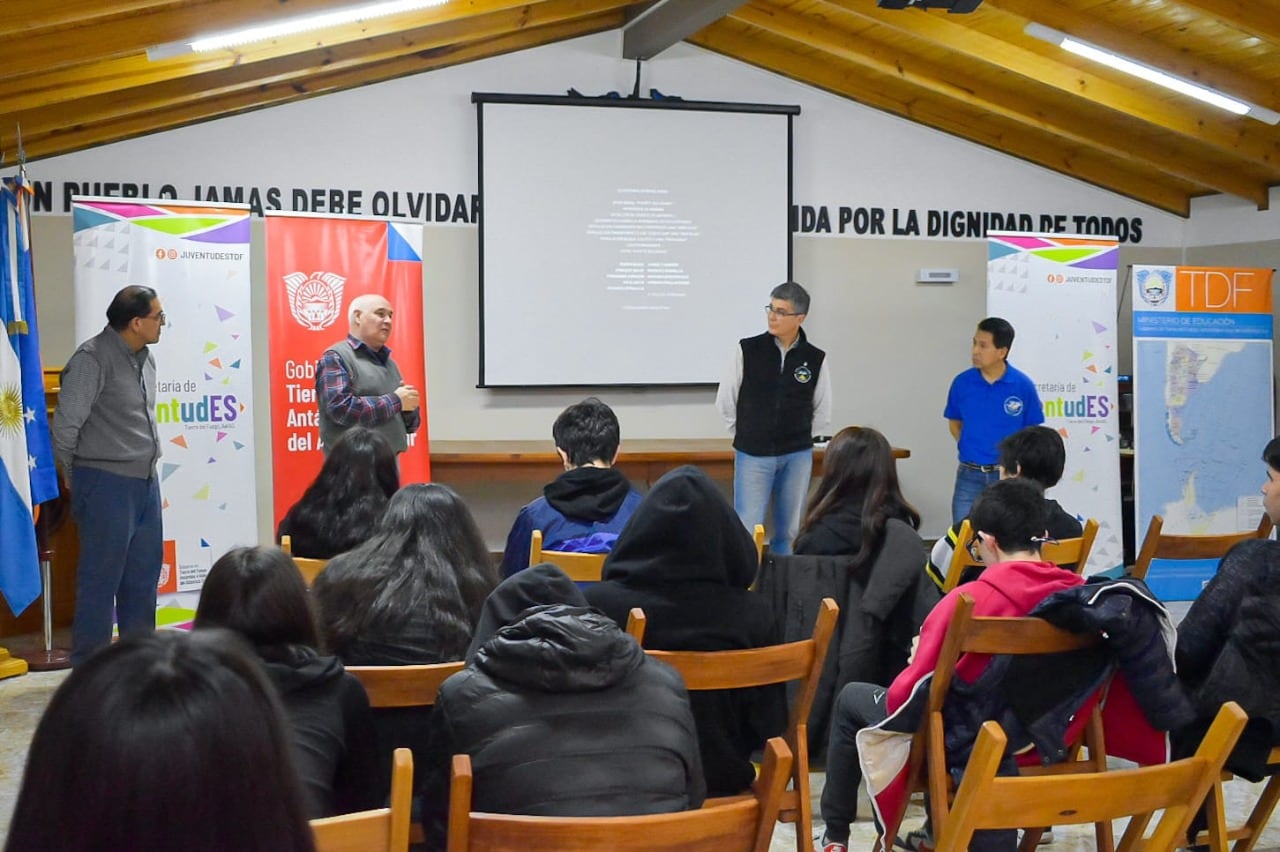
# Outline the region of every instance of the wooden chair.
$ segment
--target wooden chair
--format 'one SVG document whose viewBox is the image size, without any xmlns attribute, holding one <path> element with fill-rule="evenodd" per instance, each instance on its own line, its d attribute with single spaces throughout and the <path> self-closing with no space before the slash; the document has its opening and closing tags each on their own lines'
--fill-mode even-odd
<svg viewBox="0 0 1280 852">
<path fill-rule="evenodd" d="M 290 555 L 302 576 L 306 585 L 309 589 L 316 578 L 324 569 L 328 560 L 312 558 L 293 556 L 291 548 L 291 535 L 282 535 L 280 543 L 280 547 L 285 553 Z"/>
<path fill-rule="evenodd" d="M 434 705 L 441 685 L 448 677 L 462 670 L 465 664 L 462 660 L 447 663 L 395 666 L 347 666 L 346 671 L 356 677 L 364 687 L 372 708 L 419 707 L 429 707 Z"/>
<path fill-rule="evenodd" d="M 1227 852 L 1228 844 L 1235 840 L 1232 852 L 1248 852 L 1254 848 L 1267 825 L 1280 797 L 1280 746 L 1271 750 L 1267 763 L 1274 773 L 1267 780 L 1262 792 L 1245 822 L 1239 826 L 1228 827 L 1225 820 L 1226 812 L 1223 791 L 1223 783 L 1235 777 L 1229 772 L 1223 772 L 1206 799 L 1206 809 L 1208 820 L 1208 829 L 1197 834 L 1196 843 L 1206 845 L 1214 852 Z"/>
<path fill-rule="evenodd" d="M 319 819 L 310 821 L 317 852 L 406 852 L 409 847 L 413 783 L 413 764 L 411 752 L 406 748 L 397 748 L 394 753 L 390 801 L 389 807 Z"/>
<path fill-rule="evenodd" d="M 1087 519 L 1080 537 L 1043 544 L 1041 551 L 1042 560 L 1061 566 L 1071 566 L 1075 573 L 1079 574 L 1083 571 L 1098 531 L 1099 525 L 1095 519 Z M 944 595 L 960 584 L 962 575 L 968 567 L 983 566 L 983 562 L 972 557 L 968 552 L 967 544 L 975 534 L 967 517 L 961 524 L 943 588 Z"/>
<path fill-rule="evenodd" d="M 760 565 L 763 561 L 763 553 L 765 541 L 765 529 L 763 524 L 755 524 L 753 531 L 753 538 L 755 545 L 757 556 L 757 564 Z"/>
<path fill-rule="evenodd" d="M 689 691 L 744 688 L 797 681 L 797 688 L 791 703 L 787 728 L 783 735 L 794 759 L 791 767 L 792 787 L 783 793 L 778 820 L 795 824 L 798 852 L 808 852 L 812 846 L 811 830 L 812 812 L 809 778 L 808 740 L 808 720 L 830 642 L 840 610 L 832 598 L 823 598 L 811 639 L 756 649 L 704 652 L 646 650 L 649 655 L 670 665 L 681 673 Z M 643 639 L 644 613 L 638 608 L 632 608 L 626 631 Z"/>
<path fill-rule="evenodd" d="M 1121 849 L 1166 852 L 1184 844 L 1186 832 L 1199 805 L 1211 789 L 1227 757 L 1248 720 L 1244 712 L 1233 702 L 1224 705 L 1194 757 L 1155 766 L 1052 777 L 997 777 L 996 773 L 1008 741 L 997 722 L 985 722 L 960 784 L 949 817 L 937 833 L 937 852 L 956 852 L 967 849 L 975 828 L 1016 828 L 1027 824 L 1054 825 L 1108 822 L 1124 816 L 1131 817 L 1121 842 Z M 1156 812 L 1163 809 L 1149 837 L 1143 837 Z"/>
<path fill-rule="evenodd" d="M 522 852 L 594 852 L 601 849 L 629 852 L 641 850 L 676 849 L 686 852 L 765 852 L 769 849 L 781 797 L 792 763 L 792 756 L 782 738 L 772 738 L 766 745 L 763 767 L 750 795 L 712 802 L 700 809 L 658 815 L 607 817 L 542 817 L 471 812 L 473 777 L 469 755 L 453 756 L 447 849 L 451 852 L 515 850 Z"/>
<path fill-rule="evenodd" d="M 1255 538 L 1264 539 L 1271 535 L 1273 525 L 1269 516 L 1264 513 L 1256 530 L 1248 532 L 1216 535 L 1184 535 L 1162 534 L 1163 516 L 1153 515 L 1131 573 L 1134 578 L 1145 580 L 1153 559 L 1219 559 L 1238 542 Z"/>
<path fill-rule="evenodd" d="M 541 530 L 534 530 L 531 535 L 530 556 L 529 564 L 550 563 L 558 567 L 576 582 L 597 582 L 601 580 L 606 553 L 584 553 L 546 550 L 542 549 L 543 535 Z"/>
<path fill-rule="evenodd" d="M 347 666 L 346 671 L 354 676 L 364 687 L 372 708 L 430 707 L 435 704 L 441 684 L 450 676 L 462 670 L 465 664 L 462 660 L 448 663 L 395 666 Z M 409 839 L 416 844 L 425 842 L 425 832 L 421 823 L 414 822 L 410 827 Z"/>
<path fill-rule="evenodd" d="M 937 838 L 950 818 L 952 796 L 955 792 L 946 764 L 943 707 L 952 683 L 956 662 L 966 653 L 1028 655 L 1058 654 L 1100 647 L 1105 639 L 1099 635 L 1076 634 L 1062 630 L 1039 618 L 1006 618 L 974 617 L 974 601 L 968 594 L 961 594 L 947 631 L 931 681 L 927 707 L 912 741 L 906 784 L 909 793 L 928 789 L 933 833 Z M 1074 774 L 1106 771 L 1106 755 L 1099 701 L 1105 684 L 1080 706 L 1081 735 L 1067 761 L 1058 764 L 1020 766 L 1021 777 L 1043 775 L 1056 778 Z M 1114 849 L 1110 821 L 1096 821 L 1097 849 Z M 1033 846 L 1044 827 L 1053 825 L 1053 821 L 1025 820 L 1015 827 L 1027 828 Z M 901 816 L 885 827 L 885 837 L 891 841 L 897 834 Z M 1088 748 L 1088 759 L 1080 758 L 1081 745 Z"/>
</svg>

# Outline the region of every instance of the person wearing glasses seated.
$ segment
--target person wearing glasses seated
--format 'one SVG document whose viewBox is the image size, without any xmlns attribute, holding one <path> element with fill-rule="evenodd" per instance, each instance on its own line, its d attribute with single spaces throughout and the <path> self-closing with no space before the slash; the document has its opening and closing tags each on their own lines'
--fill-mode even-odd
<svg viewBox="0 0 1280 852">
<path fill-rule="evenodd" d="M 959 586 L 943 598 L 925 619 L 908 666 L 887 686 L 851 682 L 840 692 L 834 708 L 827 757 L 827 779 L 821 798 L 821 813 L 826 830 L 819 848 L 826 852 L 846 852 L 850 825 L 856 818 L 858 786 L 863 781 L 856 736 L 861 729 L 877 725 L 906 706 L 919 684 L 932 674 L 960 594 L 974 598 L 974 616 L 1024 617 L 1049 595 L 1083 584 L 1082 577 L 1040 559 L 1040 546 L 1047 536 L 1044 500 L 1037 484 L 1015 477 L 994 483 L 982 492 L 969 515 L 975 534 L 966 545 L 988 566 L 977 580 Z M 1015 831 L 977 832 L 969 849 L 1013 849 L 1016 845 Z M 957 680 L 972 684 L 991 661 L 988 655 L 964 655 L 956 665 Z M 925 830 L 909 834 L 904 843 L 909 848 L 932 847 Z M 907 727 L 918 723 L 919 719 L 902 721 Z"/>
<path fill-rule="evenodd" d="M 162 452 L 156 422 L 156 364 L 149 347 L 158 342 L 167 319 L 155 290 L 143 285 L 128 285 L 115 294 L 106 312 L 107 327 L 80 345 L 62 369 L 59 399 L 51 430 L 56 458 L 70 484 L 72 510 L 82 543 L 77 572 L 71 660 L 75 666 L 111 642 L 113 622 L 118 622 L 121 638 L 154 631 L 158 580 L 163 560 L 161 505 L 156 464 Z"/>
<path fill-rule="evenodd" d="M 952 521 L 959 524 L 982 489 L 999 478 L 997 459 L 997 444 L 1001 439 L 1026 426 L 1042 424 L 1045 419 L 1034 381 L 1008 363 L 1008 355 L 1015 336 L 1014 327 L 1001 317 L 987 317 L 979 322 L 972 341 L 971 368 L 958 374 L 951 383 L 943 415 L 948 420 L 950 431 L 957 444 L 959 461 L 952 498 Z"/>
<path fill-rule="evenodd" d="M 1048 427 L 1038 425 L 1026 427 L 1004 438 L 998 446 L 999 459 L 998 466 L 1000 479 L 1017 477 L 1037 484 L 1044 492 L 1055 486 L 1060 480 L 1064 470 L 1066 457 L 1065 443 L 1059 433 Z M 958 537 L 962 521 L 958 521 L 935 544 L 926 565 L 926 571 L 940 591 L 944 587 Z M 1045 496 L 1044 500 L 1048 538 L 1061 541 L 1082 536 L 1082 525 L 1079 519 L 1062 508 L 1057 501 Z M 970 568 L 961 579 L 962 582 L 973 579 L 981 572 L 981 568 Z"/>
<path fill-rule="evenodd" d="M 730 371 L 719 385 L 716 404 L 732 436 L 735 453 L 734 480 L 734 508 L 749 532 L 763 522 L 772 498 L 771 553 L 790 555 L 792 542 L 797 534 L 813 465 L 813 436 L 826 433 L 831 421 L 831 381 L 824 351 L 809 343 L 801 327 L 810 306 L 810 296 L 800 284 L 788 281 L 773 288 L 766 310 L 768 327 L 765 333 L 739 340 Z"/>
</svg>

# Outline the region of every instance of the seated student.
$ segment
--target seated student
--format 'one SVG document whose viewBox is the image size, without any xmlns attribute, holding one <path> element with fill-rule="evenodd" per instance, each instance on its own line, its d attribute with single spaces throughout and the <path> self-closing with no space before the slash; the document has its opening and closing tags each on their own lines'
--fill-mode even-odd
<svg viewBox="0 0 1280 852">
<path fill-rule="evenodd" d="M 496 572 L 477 526 L 465 504 L 453 490 L 441 484 L 411 484 L 396 492 L 372 537 L 358 548 L 333 558 L 312 586 L 327 647 L 349 666 L 429 664 L 461 660 L 471 640 L 484 600 L 497 583 Z M 379 760 L 388 761 L 395 747 L 411 748 L 416 767 L 423 765 L 429 710 L 416 707 L 374 709 L 374 720 Z"/>
<path fill-rule="evenodd" d="M 312 585 L 327 646 L 348 665 L 403 665 L 436 663 L 462 659 L 485 599 L 498 580 L 476 522 L 461 498 L 449 487 L 435 483 L 407 485 L 395 494 L 370 538 L 355 549 L 333 558 Z"/>
<path fill-rule="evenodd" d="M 856 819 L 857 795 L 862 776 L 855 736 L 860 729 L 876 724 L 905 705 L 917 683 L 933 671 L 960 593 L 973 597 L 975 616 L 1025 616 L 1050 594 L 1083 584 L 1083 578 L 1039 559 L 1040 543 L 1045 537 L 1045 504 L 1039 486 L 1018 477 L 993 483 L 982 492 L 970 511 L 970 521 L 976 531 L 973 545 L 987 567 L 976 581 L 959 586 L 943 598 L 924 621 L 913 659 L 888 687 L 852 682 L 841 691 L 834 710 L 827 757 L 827 779 L 821 798 L 821 813 L 827 827 L 820 848 L 826 852 L 844 852 L 848 844 L 850 824 Z M 1017 841 L 1013 831 L 976 833 L 971 848 L 1013 848 Z M 957 662 L 956 677 L 971 683 L 985 668 L 990 658 L 984 655 L 966 655 Z"/>
<path fill-rule="evenodd" d="M 279 523 L 276 533 L 277 543 L 285 535 L 291 536 L 291 554 L 300 557 L 327 559 L 353 548 L 368 539 L 392 496 L 400 486 L 396 456 L 387 440 L 377 432 L 357 426 L 344 433 L 326 457 L 317 477 Z"/>
<path fill-rule="evenodd" d="M 813 572 L 815 586 L 805 594 L 815 599 L 829 594 L 836 598 L 842 613 L 842 625 L 834 652 L 839 657 L 829 685 L 820 686 L 819 695 L 830 700 L 842 684 L 853 681 L 888 682 L 906 665 L 911 642 L 923 620 L 939 597 L 933 584 L 919 572 L 923 545 L 918 534 L 920 515 L 902 494 L 890 443 L 878 430 L 851 425 L 837 433 L 826 447 L 821 481 L 810 500 L 793 552 L 797 555 L 852 557 L 837 564 L 831 573 Z M 826 724 L 819 732 L 811 723 L 809 740 L 813 746 L 825 744 Z M 838 578 L 835 586 L 819 587 L 818 576 Z M 826 723 L 825 708 L 813 717 Z"/>
<path fill-rule="evenodd" d="M 532 531 L 542 530 L 544 549 L 592 553 L 608 552 L 642 497 L 621 472 L 612 467 L 617 457 L 620 439 L 619 422 L 610 407 L 595 397 L 590 397 L 565 409 L 553 423 L 553 438 L 565 472 L 544 487 L 544 495 L 521 508 L 509 534 L 501 566 L 502 576 L 508 577 L 528 566 Z"/>
<path fill-rule="evenodd" d="M 708 651 L 761 647 L 780 641 L 775 620 L 767 600 L 748 591 L 758 569 L 756 547 L 732 506 L 702 470 L 684 465 L 659 479 L 630 520 L 605 563 L 602 582 L 589 585 L 584 592 L 589 603 L 624 627 L 631 607 L 642 607 L 648 619 L 644 645 L 652 649 Z M 755 774 L 749 755 L 786 726 L 786 698 L 783 684 L 752 689 L 696 692 L 691 695 L 709 796 L 739 794 L 751 784 Z"/>
<path fill-rule="evenodd" d="M 1174 737 L 1174 757 L 1193 753 L 1221 704 L 1229 700 L 1237 701 L 1251 717 L 1227 764 L 1229 769 L 1255 782 L 1269 774 L 1265 762 L 1271 748 L 1280 744 L 1280 671 L 1275 662 L 1280 652 L 1280 542 L 1269 540 L 1247 540 L 1233 547 L 1223 558 L 1217 570 L 1178 626 L 1175 657 L 1178 675 L 1194 704 L 1197 720 Z M 1273 522 L 1280 523 L 1280 437 L 1268 442 L 1262 456 L 1268 467 L 1262 489 L 1264 509 Z M 1201 816 L 1192 830 L 1205 827 Z"/>
<path fill-rule="evenodd" d="M 345 672 L 338 658 L 318 654 L 319 632 L 307 589 L 292 560 L 277 547 L 241 547 L 230 550 L 215 562 L 204 582 L 194 622 L 196 631 L 216 627 L 232 630 L 250 642 L 283 701 L 295 763 L 304 786 L 308 819 L 379 807 L 389 773 L 390 765 L 378 758 L 369 701 L 360 682 Z"/>
<path fill-rule="evenodd" d="M 300 785 L 287 742 L 286 724 L 275 691 L 242 641 L 228 631 L 211 630 L 192 633 L 165 631 L 122 639 L 76 666 L 55 692 L 35 732 L 5 846 L 7 852 L 185 849 L 195 852 L 311 852 L 314 848 Z"/>
<path fill-rule="evenodd" d="M 637 643 L 601 614 L 590 609 L 576 585 L 559 568 L 542 563 L 506 579 L 489 597 L 467 655 L 467 667 L 443 683 L 431 721 L 431 756 L 423 768 L 423 799 L 429 840 L 442 846 L 448 800 L 450 755 L 470 754 L 475 774 L 472 809 L 485 812 L 549 816 L 616 816 L 672 812 L 700 808 L 705 796 L 696 731 L 683 681 L 673 669 L 648 657 Z"/>
<path fill-rule="evenodd" d="M 1038 425 L 1024 428 L 1004 438 L 998 446 L 1000 473 L 1001 478 L 1019 478 L 1036 483 L 1044 492 L 1060 482 L 1065 466 L 1066 452 L 1063 440 L 1058 432 L 1048 427 Z M 926 570 L 940 590 L 944 585 L 959 534 L 960 522 L 950 528 L 947 534 L 937 540 L 926 565 Z M 1065 511 L 1056 501 L 1044 496 L 1047 537 L 1058 541 L 1082 536 L 1083 527 L 1079 519 Z M 960 582 L 971 580 L 974 576 L 965 576 Z M 980 569 L 974 569 L 971 574 L 976 575 Z"/>
</svg>

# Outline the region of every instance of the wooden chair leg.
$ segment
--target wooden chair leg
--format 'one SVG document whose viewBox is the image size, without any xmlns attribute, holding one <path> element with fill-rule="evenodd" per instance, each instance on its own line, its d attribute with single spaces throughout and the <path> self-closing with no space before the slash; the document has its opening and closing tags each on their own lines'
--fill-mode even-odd
<svg viewBox="0 0 1280 852">
<path fill-rule="evenodd" d="M 795 826 L 797 852 L 810 852 L 812 848 L 812 808 L 807 745 L 807 727 L 802 725 L 798 730 L 797 742 L 792 745 L 795 757 L 793 764 L 793 781 L 798 800 L 797 806 L 798 816 Z"/>
<path fill-rule="evenodd" d="M 1248 834 L 1240 839 L 1233 848 L 1233 852 L 1249 852 L 1257 843 L 1271 815 L 1280 799 L 1280 773 L 1269 778 L 1260 797 L 1246 823 Z"/>
<path fill-rule="evenodd" d="M 1214 784 L 1205 800 L 1204 806 L 1207 819 L 1207 835 L 1206 839 L 1211 852 L 1227 852 L 1227 828 L 1223 787 L 1224 782 L 1220 779 Z"/>
</svg>

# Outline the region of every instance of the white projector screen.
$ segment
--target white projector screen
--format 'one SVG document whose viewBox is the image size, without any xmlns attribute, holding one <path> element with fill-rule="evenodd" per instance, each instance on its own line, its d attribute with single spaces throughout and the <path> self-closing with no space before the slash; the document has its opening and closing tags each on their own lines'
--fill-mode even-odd
<svg viewBox="0 0 1280 852">
<path fill-rule="evenodd" d="M 791 277 L 791 122 L 799 107 L 660 101 L 638 101 L 476 94 L 479 125 L 480 249 L 480 387 L 670 385 L 717 383 L 725 372 L 736 340 L 765 330 L 769 290 Z"/>
</svg>

